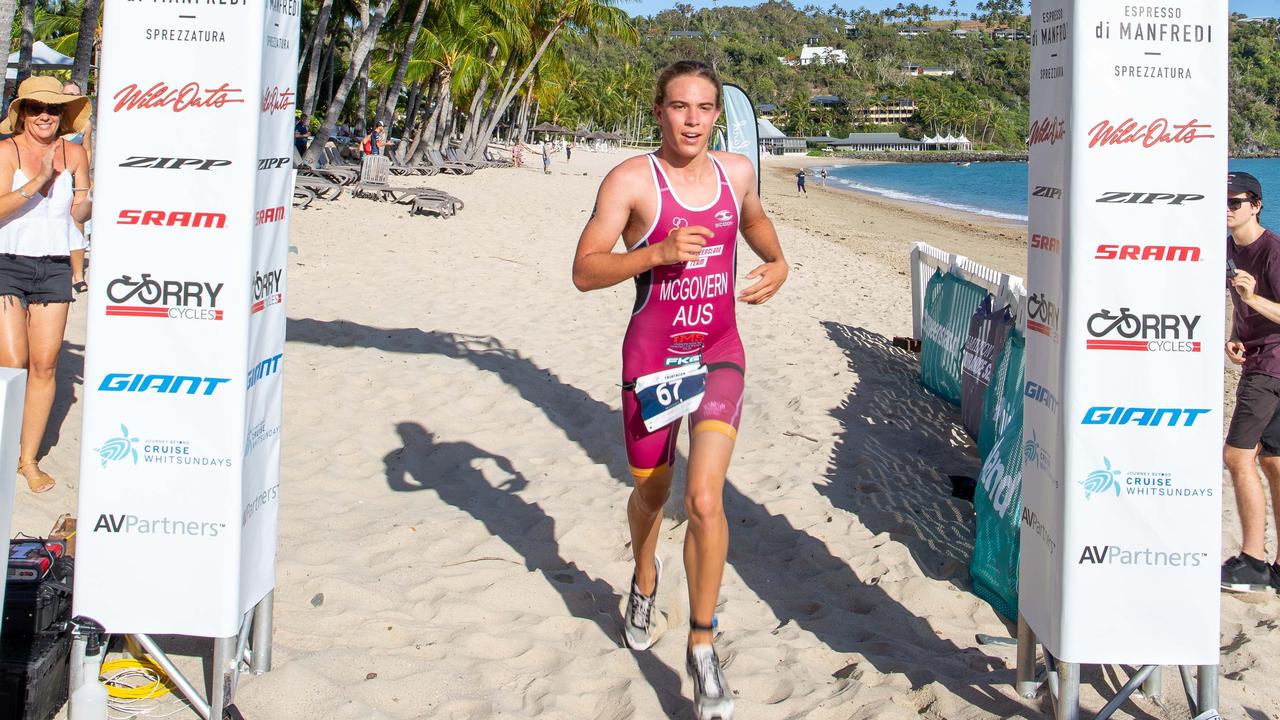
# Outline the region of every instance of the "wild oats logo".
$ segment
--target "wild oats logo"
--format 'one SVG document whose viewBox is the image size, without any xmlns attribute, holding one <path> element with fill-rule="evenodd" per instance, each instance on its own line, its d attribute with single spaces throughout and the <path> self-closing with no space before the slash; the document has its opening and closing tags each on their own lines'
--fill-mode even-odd
<svg viewBox="0 0 1280 720">
<path fill-rule="evenodd" d="M 115 462 L 131 457 L 134 464 L 138 463 L 138 453 L 134 446 L 140 440 L 136 437 L 132 437 L 126 425 L 120 424 L 121 436 L 108 439 L 102 446 L 93 450 L 98 454 L 102 467 L 105 468 L 109 462 Z"/>
</svg>

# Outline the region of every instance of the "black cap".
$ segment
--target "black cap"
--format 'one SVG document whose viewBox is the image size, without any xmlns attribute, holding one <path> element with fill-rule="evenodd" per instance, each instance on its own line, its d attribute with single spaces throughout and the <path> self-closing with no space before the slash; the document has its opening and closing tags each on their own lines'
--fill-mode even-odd
<svg viewBox="0 0 1280 720">
<path fill-rule="evenodd" d="M 1254 194 L 1258 199 L 1262 199 L 1262 190 L 1260 182 L 1251 174 L 1244 172 L 1234 172 L 1228 174 L 1228 193 L 1230 194 L 1246 192 Z"/>
</svg>

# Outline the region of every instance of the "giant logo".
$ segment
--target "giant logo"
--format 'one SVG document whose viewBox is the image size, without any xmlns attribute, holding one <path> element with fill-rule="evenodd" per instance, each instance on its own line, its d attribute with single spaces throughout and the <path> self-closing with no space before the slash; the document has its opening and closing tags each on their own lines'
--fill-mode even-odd
<svg viewBox="0 0 1280 720">
<path fill-rule="evenodd" d="M 244 103 L 241 89 L 230 87 L 226 82 L 214 88 L 202 88 L 199 83 L 191 82 L 177 88 L 172 88 L 164 82 L 157 82 L 145 90 L 140 89 L 136 83 L 126 85 L 114 95 L 115 104 L 113 108 L 113 112 L 124 112 L 136 110 L 165 109 L 178 113 L 193 109 L 219 109 L 230 104 Z"/>
<path fill-rule="evenodd" d="M 230 378 L 224 378 L 163 374 L 135 373 L 106 373 L 97 390 L 104 392 L 150 393 L 165 394 L 212 395 L 224 384 L 230 381 Z"/>
<path fill-rule="evenodd" d="M 222 213 L 187 211 L 131 210 L 120 210 L 117 221 L 118 225 L 132 225 L 195 228 L 224 228 L 226 223 L 226 215 Z"/>
<path fill-rule="evenodd" d="M 247 375 L 247 380 L 246 385 L 247 389 L 251 389 L 260 381 L 278 372 L 280 361 L 284 355 L 277 354 L 263 360 L 250 369 Z"/>
<path fill-rule="evenodd" d="M 1089 130 L 1089 148 L 1138 144 L 1143 148 L 1148 149 L 1161 145 L 1187 145 L 1199 140 L 1216 138 L 1214 134 L 1201 134 L 1205 130 L 1211 130 L 1212 126 L 1193 119 L 1183 124 L 1171 123 L 1167 118 L 1160 118 L 1142 125 L 1132 118 L 1129 118 L 1114 126 L 1108 119 L 1098 123 Z"/>
<path fill-rule="evenodd" d="M 129 275 L 123 275 L 107 283 L 106 294 L 109 301 L 118 304 L 106 306 L 105 315 L 110 316 L 141 317 L 220 321 L 224 318 L 223 310 L 217 309 L 218 297 L 224 287 L 223 283 L 212 284 L 205 282 L 169 280 L 153 280 L 150 273 L 143 273 L 137 281 Z"/>
<path fill-rule="evenodd" d="M 1110 406 L 1093 406 L 1087 409 L 1081 421 L 1081 425 L 1136 425 L 1140 427 L 1192 427 L 1204 415 L 1211 411 L 1207 408 L 1166 408 Z"/>
<path fill-rule="evenodd" d="M 1086 339 L 1086 348 L 1092 350 L 1106 350 L 1152 352 L 1201 352 L 1201 343 L 1194 340 L 1195 329 L 1202 317 L 1173 314 L 1132 314 L 1129 308 L 1121 307 L 1118 313 L 1113 314 L 1110 310 L 1104 309 L 1090 316 L 1086 325 L 1088 333 L 1095 339 Z"/>
<path fill-rule="evenodd" d="M 1026 381 L 1024 392 L 1025 397 L 1035 401 L 1039 403 L 1055 414 L 1057 413 L 1060 405 L 1058 398 L 1050 391 L 1045 387 L 1033 381 Z"/>
<path fill-rule="evenodd" d="M 1101 260 L 1174 262 L 1196 262 L 1200 261 L 1201 251 L 1199 247 L 1189 246 L 1151 245 L 1121 245 L 1105 244 L 1097 246 L 1094 259 Z"/>
</svg>

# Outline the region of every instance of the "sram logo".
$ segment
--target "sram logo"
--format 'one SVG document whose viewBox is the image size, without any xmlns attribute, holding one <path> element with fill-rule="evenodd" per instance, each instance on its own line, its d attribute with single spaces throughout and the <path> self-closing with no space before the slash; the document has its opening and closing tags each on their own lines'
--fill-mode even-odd
<svg viewBox="0 0 1280 720">
<path fill-rule="evenodd" d="M 1201 252 L 1200 248 L 1191 246 L 1143 245 L 1113 245 L 1108 244 L 1097 246 L 1095 259 L 1102 260 L 1121 260 L 1175 262 L 1196 262 L 1200 260 Z"/>
<path fill-rule="evenodd" d="M 1199 194 L 1115 191 L 1108 191 L 1095 201 L 1097 203 L 1150 205 L 1157 204 L 1176 206 L 1205 199 L 1204 195 Z"/>
<path fill-rule="evenodd" d="M 118 167 L 127 168 L 170 169 L 174 170 L 191 169 L 206 171 L 216 168 L 230 166 L 231 160 L 219 159 L 185 158 L 150 156 L 131 156 L 124 162 L 120 163 Z"/>
<path fill-rule="evenodd" d="M 193 228 L 224 228 L 226 223 L 226 215 L 222 213 L 216 213 L 189 211 L 134 210 L 121 210 L 118 217 L 117 224 Z"/>
<path fill-rule="evenodd" d="M 1060 253 L 1060 242 L 1058 238 L 1039 234 L 1033 234 L 1031 238 L 1031 247 L 1049 252 L 1056 253 Z"/>
</svg>

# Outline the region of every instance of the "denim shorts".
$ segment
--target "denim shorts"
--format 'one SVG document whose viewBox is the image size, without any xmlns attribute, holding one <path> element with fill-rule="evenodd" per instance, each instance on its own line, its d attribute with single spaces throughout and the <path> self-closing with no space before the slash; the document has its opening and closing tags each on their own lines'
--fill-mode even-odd
<svg viewBox="0 0 1280 720">
<path fill-rule="evenodd" d="M 69 256 L 47 256 L 35 257 L 0 253 L 0 297 L 13 295 L 24 308 L 30 304 L 67 303 L 72 302 L 71 272 Z"/>
</svg>

